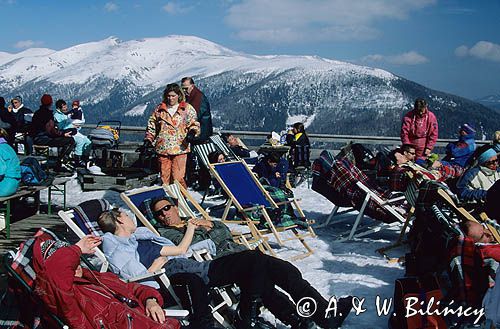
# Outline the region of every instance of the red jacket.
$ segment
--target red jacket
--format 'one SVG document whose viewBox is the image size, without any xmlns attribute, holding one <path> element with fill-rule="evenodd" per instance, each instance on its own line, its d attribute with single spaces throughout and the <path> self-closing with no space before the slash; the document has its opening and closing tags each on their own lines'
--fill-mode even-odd
<svg viewBox="0 0 500 329">
<path fill-rule="evenodd" d="M 74 245 L 58 249 L 52 256 L 44 260 L 41 253 L 40 241 L 36 241 L 33 247 L 33 264 L 37 276 L 35 282 L 35 291 L 51 311 L 57 315 L 73 329 L 106 328 L 125 328 L 158 329 L 162 328 L 179 329 L 180 325 L 178 320 L 167 318 L 164 324 L 157 323 L 145 315 L 145 303 L 147 299 L 153 297 L 157 299 L 159 304 L 163 306 L 163 300 L 159 292 L 152 288 L 136 283 L 125 283 L 112 273 L 101 273 L 84 269 L 82 278 L 74 277 L 75 271 L 80 263 L 81 249 Z M 113 293 L 118 294 L 139 302 L 139 307 L 131 308 L 114 297 Z"/>
<path fill-rule="evenodd" d="M 438 125 L 437 120 L 434 114 L 428 110 L 426 112 L 422 117 L 417 116 L 413 110 L 405 114 L 402 124 L 400 137 L 403 144 L 411 144 L 415 146 L 417 158 L 421 157 L 426 147 L 431 150 L 433 149 L 438 137 Z"/>
</svg>

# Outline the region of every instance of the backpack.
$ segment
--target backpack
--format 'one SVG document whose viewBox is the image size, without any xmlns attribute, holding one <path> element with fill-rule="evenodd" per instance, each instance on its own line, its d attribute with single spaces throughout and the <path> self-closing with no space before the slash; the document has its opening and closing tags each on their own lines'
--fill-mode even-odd
<svg viewBox="0 0 500 329">
<path fill-rule="evenodd" d="M 110 148 L 112 148 L 117 145 L 119 136 L 117 130 L 112 128 L 108 126 L 103 126 L 92 129 L 88 136 L 94 145 L 103 146 Z"/>
<path fill-rule="evenodd" d="M 34 157 L 28 157 L 22 161 L 20 166 L 21 168 L 21 181 L 26 185 L 32 186 L 37 185 L 43 185 L 48 183 L 49 177 L 43 169 L 40 164 Z"/>
</svg>

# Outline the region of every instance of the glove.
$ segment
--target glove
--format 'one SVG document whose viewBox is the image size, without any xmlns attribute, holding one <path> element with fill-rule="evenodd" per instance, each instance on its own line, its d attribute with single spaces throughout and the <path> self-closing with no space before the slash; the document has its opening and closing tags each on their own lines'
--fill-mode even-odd
<svg viewBox="0 0 500 329">
<path fill-rule="evenodd" d="M 187 143 L 191 143 L 195 141 L 196 139 L 195 134 L 196 136 L 196 134 L 195 130 L 190 130 L 187 134 L 185 140 Z"/>
<path fill-rule="evenodd" d="M 143 145 L 136 149 L 136 152 L 145 153 L 149 150 L 148 149 L 152 148 L 152 142 L 150 140 L 146 139 L 145 141 L 144 139 Z"/>
</svg>

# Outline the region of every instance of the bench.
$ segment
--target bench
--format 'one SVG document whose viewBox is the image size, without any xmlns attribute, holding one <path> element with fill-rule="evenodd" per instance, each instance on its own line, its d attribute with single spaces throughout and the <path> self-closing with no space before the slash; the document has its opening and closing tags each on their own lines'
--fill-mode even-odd
<svg viewBox="0 0 500 329">
<path fill-rule="evenodd" d="M 7 239 L 10 239 L 11 208 L 12 202 L 26 196 L 32 195 L 36 193 L 45 189 L 48 189 L 48 196 L 47 201 L 48 211 L 48 215 L 52 215 L 52 194 L 59 194 L 63 196 L 63 209 L 66 209 L 66 183 L 71 179 L 67 177 L 56 177 L 51 185 L 33 186 L 22 186 L 18 189 L 16 193 L 12 195 L 4 197 L 0 197 L 0 204 L 5 203 L 5 210 L 3 211 L 5 215 L 5 234 Z"/>
</svg>

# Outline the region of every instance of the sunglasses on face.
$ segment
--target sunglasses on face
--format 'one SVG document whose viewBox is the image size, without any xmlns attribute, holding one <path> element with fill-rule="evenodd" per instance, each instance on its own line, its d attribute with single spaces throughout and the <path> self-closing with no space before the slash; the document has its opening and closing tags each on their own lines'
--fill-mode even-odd
<svg viewBox="0 0 500 329">
<path fill-rule="evenodd" d="M 168 211 L 167 212 L 174 206 L 170 204 L 164 206 L 158 210 L 154 212 L 156 216 L 157 216 L 161 215 L 164 211 Z"/>
<path fill-rule="evenodd" d="M 139 306 L 139 303 L 136 301 L 128 298 L 122 295 L 118 294 L 114 294 L 113 296 L 118 300 L 123 303 L 124 303 L 131 308 L 135 308 Z"/>
<path fill-rule="evenodd" d="M 494 160 L 492 160 L 484 162 L 485 167 L 486 166 L 489 166 L 494 165 L 498 163 L 498 159 Z"/>
</svg>

